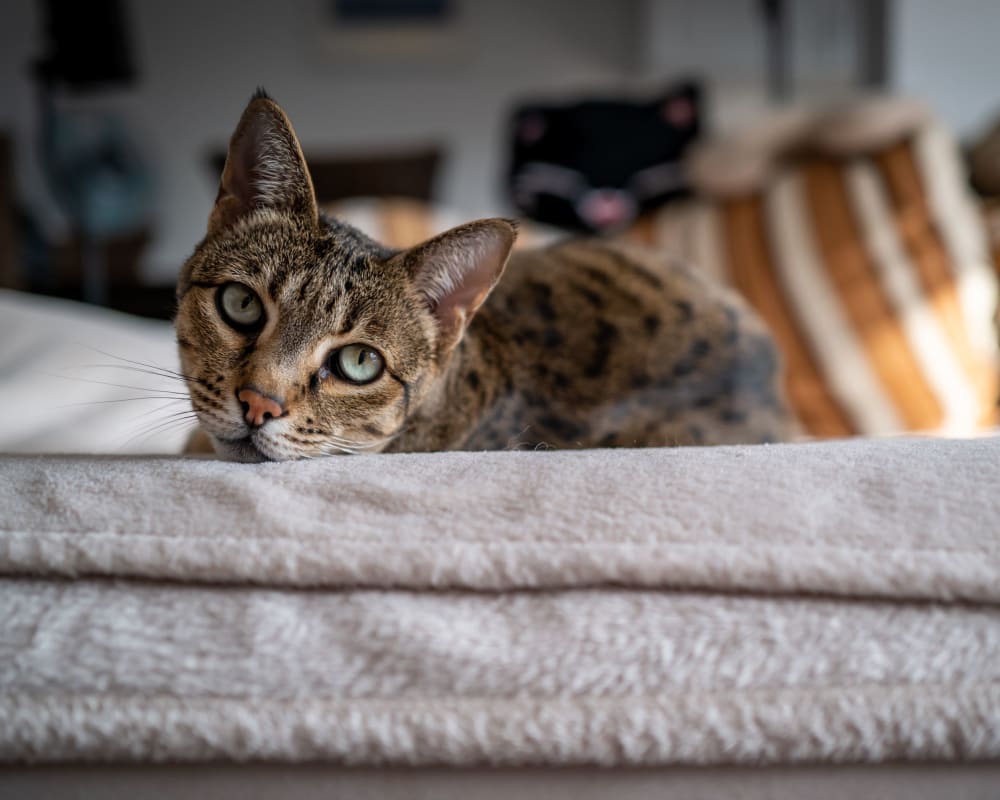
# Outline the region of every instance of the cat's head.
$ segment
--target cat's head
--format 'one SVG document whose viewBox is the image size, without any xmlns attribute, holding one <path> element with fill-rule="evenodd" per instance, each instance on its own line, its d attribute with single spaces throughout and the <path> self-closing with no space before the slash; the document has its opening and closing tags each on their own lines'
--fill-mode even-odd
<svg viewBox="0 0 1000 800">
<path fill-rule="evenodd" d="M 512 135 L 513 147 L 509 178 L 513 203 L 527 216 L 553 225 L 595 232 L 611 232 L 627 226 L 637 215 L 687 191 L 687 182 L 680 163 L 685 151 L 700 132 L 700 91 L 694 83 L 683 83 L 647 102 L 596 99 L 569 105 L 529 105 L 514 113 Z"/>
<path fill-rule="evenodd" d="M 497 218 L 464 224 L 405 252 L 386 249 L 349 226 L 320 215 L 308 171 L 292 126 L 279 106 L 261 92 L 250 101 L 233 135 L 206 236 L 183 267 L 179 281 L 176 329 L 182 367 L 200 424 L 224 457 L 245 461 L 297 459 L 334 453 L 379 451 L 399 432 L 437 385 L 473 314 L 499 279 L 516 236 L 514 223 Z"/>
</svg>

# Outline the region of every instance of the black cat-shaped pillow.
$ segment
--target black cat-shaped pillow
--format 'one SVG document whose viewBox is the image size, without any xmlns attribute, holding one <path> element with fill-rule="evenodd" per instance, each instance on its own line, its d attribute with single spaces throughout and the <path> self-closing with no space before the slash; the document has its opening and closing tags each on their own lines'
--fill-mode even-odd
<svg viewBox="0 0 1000 800">
<path fill-rule="evenodd" d="M 680 165 L 685 150 L 697 136 L 700 128 L 700 91 L 694 83 L 682 83 L 650 102 L 592 99 L 565 106 L 524 106 L 513 115 L 513 156 L 509 173 L 509 185 L 514 205 L 525 215 L 536 220 L 566 228 L 598 232 L 617 231 L 632 221 L 638 214 L 688 191 Z"/>
</svg>

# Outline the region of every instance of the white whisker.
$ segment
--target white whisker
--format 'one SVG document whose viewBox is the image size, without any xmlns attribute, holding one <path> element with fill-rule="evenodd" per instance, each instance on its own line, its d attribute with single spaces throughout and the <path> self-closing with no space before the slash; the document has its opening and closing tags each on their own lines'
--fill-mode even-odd
<svg viewBox="0 0 1000 800">
<path fill-rule="evenodd" d="M 348 439 L 344 437 L 329 435 L 324 437 L 325 442 L 321 443 L 320 453 L 324 455 L 330 455 L 341 453 L 356 455 L 376 451 L 390 442 L 402 433 L 402 429 L 392 434 L 375 440 L 362 442 Z"/>
<path fill-rule="evenodd" d="M 184 380 L 195 380 L 195 378 L 184 373 L 167 368 L 141 361 L 121 357 L 95 347 L 87 345 L 83 345 L 84 347 L 105 356 L 122 362 L 157 371 L 165 376 L 169 376 Z"/>
<path fill-rule="evenodd" d="M 187 398 L 187 392 L 178 391 L 160 388 L 138 386 L 115 383 L 86 378 L 55 373 L 50 373 L 42 371 L 40 374 L 64 380 L 101 385 L 117 388 L 127 389 L 135 391 L 156 392 L 172 395 L 183 398 Z"/>
<path fill-rule="evenodd" d="M 185 402 L 188 398 L 163 395 L 149 395 L 145 396 L 85 401 L 54 406 L 57 409 L 62 409 L 86 406 L 114 403 L 133 402 L 157 400 L 166 400 L 172 403 Z"/>
<path fill-rule="evenodd" d="M 157 413 L 167 411 L 173 403 L 186 402 L 186 401 L 179 399 L 173 399 L 161 398 L 167 400 L 167 402 L 155 408 L 137 415 L 131 418 L 130 421 L 136 421 Z M 182 410 L 194 413 L 190 407 Z"/>
<path fill-rule="evenodd" d="M 197 425 L 197 418 L 192 411 L 182 411 L 169 415 L 166 419 L 155 422 L 140 429 L 119 446 L 119 450 L 124 449 L 133 444 L 137 444 L 155 434 L 162 434 L 172 430 L 189 426 L 193 430 Z"/>
<path fill-rule="evenodd" d="M 95 363 L 91 364 L 85 364 L 75 365 L 71 368 L 88 369 L 110 369 L 123 370 L 150 375 L 156 377 L 174 381 L 182 383 L 186 385 L 188 381 L 194 380 L 179 375 L 175 375 L 150 369 L 127 365 L 128 364 L 114 364 Z"/>
</svg>

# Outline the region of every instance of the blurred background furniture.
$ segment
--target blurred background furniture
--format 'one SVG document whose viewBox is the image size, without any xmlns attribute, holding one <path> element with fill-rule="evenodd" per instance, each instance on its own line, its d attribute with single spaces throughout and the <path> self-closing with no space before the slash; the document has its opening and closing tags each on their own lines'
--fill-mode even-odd
<svg viewBox="0 0 1000 800">
<path fill-rule="evenodd" d="M 0 288 L 20 289 L 24 287 L 25 283 L 21 267 L 16 238 L 13 163 L 12 154 L 13 144 L 9 135 L 0 133 Z"/>
<path fill-rule="evenodd" d="M 136 248 L 119 248 L 119 275 L 111 275 L 108 251 L 116 238 L 127 237 L 132 245 L 142 245 L 148 237 L 135 233 L 145 226 L 150 212 L 152 189 L 150 172 L 124 121 L 115 113 L 68 105 L 66 95 L 90 95 L 132 84 L 136 76 L 130 36 L 121 0 L 102 0 L 84 5 L 66 0 L 45 0 L 45 52 L 36 64 L 43 168 L 52 195 L 71 223 L 74 260 L 80 266 L 80 286 L 83 299 L 96 304 L 108 304 L 110 283 L 116 278 L 121 282 L 123 254 L 135 253 Z M 130 278 L 135 282 L 137 272 L 132 265 Z"/>
</svg>

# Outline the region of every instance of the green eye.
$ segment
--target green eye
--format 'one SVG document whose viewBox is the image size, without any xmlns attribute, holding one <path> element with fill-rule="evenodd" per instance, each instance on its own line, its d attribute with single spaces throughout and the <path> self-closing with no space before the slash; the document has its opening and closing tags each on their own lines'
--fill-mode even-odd
<svg viewBox="0 0 1000 800">
<path fill-rule="evenodd" d="M 248 287 L 239 283 L 230 283 L 222 286 L 217 296 L 217 304 L 221 315 L 226 322 L 236 328 L 243 329 L 257 326 L 262 320 L 264 315 L 262 303 L 256 294 Z"/>
<path fill-rule="evenodd" d="M 342 348 L 334 353 L 331 358 L 334 363 L 334 372 L 350 382 L 361 384 L 370 383 L 380 376 L 384 368 L 384 362 L 382 357 L 377 351 L 370 347 L 358 344 L 353 344 Z"/>
</svg>

